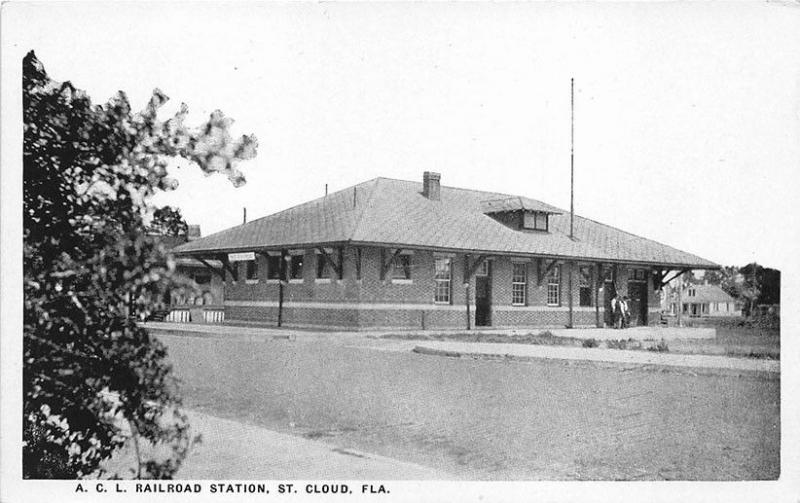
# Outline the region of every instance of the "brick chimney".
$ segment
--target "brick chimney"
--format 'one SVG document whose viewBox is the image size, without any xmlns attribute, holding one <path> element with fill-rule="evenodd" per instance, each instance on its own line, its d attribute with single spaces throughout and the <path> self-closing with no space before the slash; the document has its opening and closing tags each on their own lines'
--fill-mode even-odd
<svg viewBox="0 0 800 503">
<path fill-rule="evenodd" d="M 187 236 L 188 241 L 192 241 L 196 239 L 201 237 L 201 232 L 200 225 L 188 225 Z"/>
<path fill-rule="evenodd" d="M 428 199 L 437 201 L 440 200 L 440 180 L 441 176 L 440 173 L 425 171 L 423 175 L 423 195 Z"/>
</svg>

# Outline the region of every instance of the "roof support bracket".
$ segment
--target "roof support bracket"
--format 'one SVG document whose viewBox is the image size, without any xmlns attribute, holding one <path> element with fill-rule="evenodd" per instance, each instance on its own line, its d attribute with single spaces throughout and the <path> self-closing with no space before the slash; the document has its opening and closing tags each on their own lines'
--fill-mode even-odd
<svg viewBox="0 0 800 503">
<path fill-rule="evenodd" d="M 676 279 L 685 273 L 686 273 L 692 270 L 690 269 L 686 268 L 676 272 L 676 274 L 675 275 L 668 279 L 662 279 L 661 284 L 662 288 L 670 282 Z M 666 272 L 665 275 L 666 277 Z"/>
<path fill-rule="evenodd" d="M 330 267 L 334 270 L 337 275 L 338 279 L 343 279 L 343 255 L 342 248 L 338 247 L 336 251 L 338 262 L 334 261 L 330 254 L 325 251 L 324 247 L 317 247 L 316 249 L 323 257 Z"/>
<path fill-rule="evenodd" d="M 210 271 L 220 276 L 223 282 L 225 281 L 225 275 L 224 270 L 221 270 L 210 265 L 205 259 L 198 257 L 195 258 L 200 262 Z"/>
<path fill-rule="evenodd" d="M 222 255 L 220 258 L 224 269 L 231 273 L 232 278 L 233 276 L 233 281 L 238 281 L 238 271 L 236 267 L 232 267 L 230 262 L 228 259 L 227 255 Z"/>
<path fill-rule="evenodd" d="M 470 255 L 465 255 L 465 265 L 466 265 L 464 282 L 467 283 L 475 274 L 478 269 L 481 265 L 488 257 L 488 255 L 479 255 L 475 261 L 470 267 L 469 262 Z"/>
<path fill-rule="evenodd" d="M 382 280 L 386 279 L 386 275 L 397 257 L 401 254 L 403 250 L 399 248 L 394 251 L 387 259 L 387 249 L 383 248 L 381 250 L 381 260 L 380 279 Z"/>
<path fill-rule="evenodd" d="M 545 259 L 539 259 L 537 265 L 537 285 L 540 286 L 549 273 L 553 270 L 557 263 L 557 260 L 546 261 Z"/>
<path fill-rule="evenodd" d="M 652 270 L 653 280 L 653 286 L 655 290 L 662 290 L 665 285 L 664 279 L 667 273 L 666 269 L 656 268 Z"/>
</svg>

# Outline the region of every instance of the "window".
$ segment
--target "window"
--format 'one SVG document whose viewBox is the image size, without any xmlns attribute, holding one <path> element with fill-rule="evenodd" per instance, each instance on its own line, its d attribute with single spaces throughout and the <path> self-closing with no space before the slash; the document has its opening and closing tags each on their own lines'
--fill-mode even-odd
<svg viewBox="0 0 800 503">
<path fill-rule="evenodd" d="M 614 268 L 611 266 L 607 267 L 609 268 L 604 269 L 604 282 L 609 282 L 613 283 L 614 281 Z"/>
<path fill-rule="evenodd" d="M 523 215 L 523 227 L 527 229 L 539 230 L 548 231 L 548 214 L 541 212 L 529 212 L 525 211 Z"/>
<path fill-rule="evenodd" d="M 522 306 L 526 304 L 527 280 L 527 263 L 512 263 L 513 268 L 512 273 L 512 305 Z"/>
<path fill-rule="evenodd" d="M 280 279 L 281 265 L 281 257 L 277 255 L 271 255 L 267 257 L 267 279 L 274 280 Z"/>
<path fill-rule="evenodd" d="M 490 271 L 490 262 L 488 259 L 484 259 L 480 266 L 478 268 L 475 274 L 477 276 L 488 276 Z"/>
<path fill-rule="evenodd" d="M 299 254 L 291 256 L 291 261 L 289 264 L 289 271 L 290 273 L 289 278 L 293 280 L 303 280 L 303 269 L 304 255 Z"/>
<path fill-rule="evenodd" d="M 394 279 L 411 280 L 411 255 L 405 254 L 399 254 L 394 257 L 392 277 Z"/>
<path fill-rule="evenodd" d="M 590 266 L 581 266 L 579 269 L 579 306 L 593 306 L 592 297 L 593 297 L 591 285 L 592 271 Z"/>
<path fill-rule="evenodd" d="M 450 303 L 451 279 L 451 258 L 435 258 L 435 292 L 434 301 L 437 303 Z"/>
<path fill-rule="evenodd" d="M 560 266 L 556 265 L 548 274 L 547 281 L 547 305 L 552 306 L 556 306 L 560 305 Z"/>
<path fill-rule="evenodd" d="M 535 215 L 535 229 L 540 230 L 548 230 L 548 218 L 547 214 L 543 213 L 538 213 L 538 211 Z"/>
<path fill-rule="evenodd" d="M 361 273 L 362 265 L 362 248 L 355 248 L 355 257 L 356 277 L 357 281 L 362 279 Z"/>
<path fill-rule="evenodd" d="M 258 265 L 257 260 L 249 260 L 244 262 L 245 270 L 245 280 L 253 280 L 258 281 Z"/>
<path fill-rule="evenodd" d="M 633 272 L 633 279 L 639 281 L 644 281 L 646 278 L 644 269 L 635 269 Z"/>
<path fill-rule="evenodd" d="M 316 279 L 330 279 L 331 275 L 331 268 L 329 263 L 321 253 L 316 253 Z"/>
</svg>

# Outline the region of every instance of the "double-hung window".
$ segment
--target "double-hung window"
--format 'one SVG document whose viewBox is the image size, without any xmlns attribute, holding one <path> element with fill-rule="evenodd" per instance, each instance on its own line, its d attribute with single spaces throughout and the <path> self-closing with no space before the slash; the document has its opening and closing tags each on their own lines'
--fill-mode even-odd
<svg viewBox="0 0 800 503">
<path fill-rule="evenodd" d="M 281 255 L 268 255 L 267 260 L 267 280 L 276 280 L 280 279 L 281 267 Z"/>
<path fill-rule="evenodd" d="M 591 285 L 592 275 L 591 267 L 587 266 L 581 266 L 579 269 L 579 305 L 584 307 L 593 305 L 592 299 L 593 297 Z"/>
<path fill-rule="evenodd" d="M 526 305 L 527 283 L 527 262 L 512 262 L 513 269 L 512 272 L 512 305 L 518 306 L 522 306 Z"/>
<path fill-rule="evenodd" d="M 448 257 L 435 258 L 435 292 L 434 301 L 437 303 L 445 303 L 449 304 L 451 300 L 451 279 L 452 259 Z"/>
<path fill-rule="evenodd" d="M 392 268 L 392 280 L 405 280 L 409 281 L 412 279 L 411 272 L 411 255 L 402 253 L 395 256 Z"/>
<path fill-rule="evenodd" d="M 323 254 L 318 252 L 316 255 L 316 280 L 330 280 L 331 276 L 331 269 L 330 265 L 328 261 Z"/>
<path fill-rule="evenodd" d="M 244 262 L 245 268 L 245 280 L 248 282 L 258 282 L 258 264 L 257 260 L 249 260 Z"/>
<path fill-rule="evenodd" d="M 296 281 L 302 281 L 303 277 L 303 273 L 304 255 L 301 253 L 291 255 L 291 260 L 288 265 L 289 273 L 289 279 Z"/>
<path fill-rule="evenodd" d="M 560 265 L 555 265 L 548 274 L 547 279 L 547 306 L 556 306 L 560 305 Z"/>
</svg>

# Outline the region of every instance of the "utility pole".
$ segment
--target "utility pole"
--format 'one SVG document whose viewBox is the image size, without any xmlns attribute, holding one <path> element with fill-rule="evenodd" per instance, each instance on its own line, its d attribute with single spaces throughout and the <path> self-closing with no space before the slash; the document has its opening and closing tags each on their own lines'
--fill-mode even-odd
<svg viewBox="0 0 800 503">
<path fill-rule="evenodd" d="M 570 240 L 574 239 L 574 78 L 571 78 L 571 133 L 570 156 Z M 574 262 L 568 262 L 568 307 L 569 311 L 568 324 L 568 328 L 573 328 L 574 315 L 573 314 L 573 276 Z"/>
<path fill-rule="evenodd" d="M 571 134 L 570 157 L 570 173 L 571 177 L 570 188 L 570 239 L 574 239 L 574 78 L 571 78 Z"/>
</svg>

